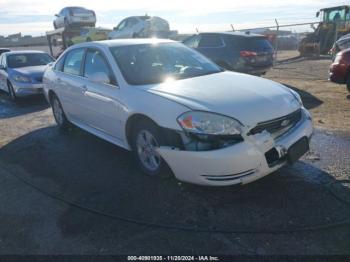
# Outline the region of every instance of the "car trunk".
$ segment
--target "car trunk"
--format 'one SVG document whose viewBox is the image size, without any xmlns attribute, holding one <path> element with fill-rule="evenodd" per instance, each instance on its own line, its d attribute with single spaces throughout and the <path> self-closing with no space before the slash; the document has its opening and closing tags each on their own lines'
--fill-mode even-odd
<svg viewBox="0 0 350 262">
<path fill-rule="evenodd" d="M 240 55 L 245 61 L 246 65 L 254 67 L 260 67 L 271 66 L 273 63 L 273 55 L 274 51 L 272 46 L 266 38 L 262 36 L 258 36 L 256 37 L 236 37 L 232 39 L 233 44 L 240 50 Z"/>
</svg>

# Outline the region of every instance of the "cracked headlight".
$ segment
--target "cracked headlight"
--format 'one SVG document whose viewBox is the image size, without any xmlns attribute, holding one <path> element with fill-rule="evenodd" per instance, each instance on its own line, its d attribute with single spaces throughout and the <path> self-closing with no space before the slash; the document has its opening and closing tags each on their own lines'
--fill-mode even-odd
<svg viewBox="0 0 350 262">
<path fill-rule="evenodd" d="M 15 75 L 14 78 L 15 81 L 18 82 L 28 83 L 31 82 L 30 78 L 25 76 L 19 75 Z"/>
<path fill-rule="evenodd" d="M 230 136 L 241 135 L 241 124 L 236 120 L 232 118 L 218 114 L 208 112 L 198 111 L 191 111 L 185 113 L 178 117 L 177 121 L 178 121 L 179 125 L 183 128 L 185 132 L 190 133 L 197 135 L 207 135 Z"/>
</svg>

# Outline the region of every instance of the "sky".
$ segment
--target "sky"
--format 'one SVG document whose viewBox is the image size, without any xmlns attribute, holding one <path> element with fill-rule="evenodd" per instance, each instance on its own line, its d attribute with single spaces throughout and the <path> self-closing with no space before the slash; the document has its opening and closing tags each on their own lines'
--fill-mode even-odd
<svg viewBox="0 0 350 262">
<path fill-rule="evenodd" d="M 37 36 L 44 35 L 46 31 L 53 30 L 52 22 L 56 13 L 66 6 L 82 6 L 95 11 L 97 16 L 97 26 L 107 27 L 111 28 L 117 25 L 123 18 L 134 15 L 142 15 L 146 14 L 159 16 L 169 21 L 172 30 L 177 30 L 181 33 L 195 33 L 197 28 L 200 31 L 226 31 L 231 29 L 231 23 L 236 30 L 241 29 L 275 25 L 274 19 L 278 20 L 279 24 L 301 23 L 318 21 L 314 14 L 321 8 L 346 4 L 350 5 L 350 1 L 340 0 L 252 0 L 245 1 L 241 0 L 174 0 L 170 1 L 164 0 L 113 0 L 55 0 L 0 0 L 0 35 L 6 35 L 20 32 Z M 294 27 L 293 30 L 309 29 L 304 27 Z"/>
</svg>

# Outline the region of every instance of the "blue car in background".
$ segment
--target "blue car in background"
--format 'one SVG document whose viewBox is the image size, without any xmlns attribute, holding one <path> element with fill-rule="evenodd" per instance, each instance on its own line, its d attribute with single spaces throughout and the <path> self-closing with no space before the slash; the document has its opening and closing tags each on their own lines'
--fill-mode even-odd
<svg viewBox="0 0 350 262">
<path fill-rule="evenodd" d="M 42 81 L 44 72 L 48 63 L 49 64 L 55 60 L 47 53 L 39 51 L 12 51 L 3 53 L 0 57 L 0 89 L 1 89 L 9 93 L 11 99 L 15 100 L 19 97 L 38 94 L 42 94 L 43 90 L 43 86 Z"/>
<path fill-rule="evenodd" d="M 188 38 L 183 41 L 184 44 L 198 51 L 226 70 L 241 72 L 256 75 L 264 75 L 273 65 L 274 53 L 274 49 L 268 40 L 266 36 L 251 33 L 231 32 L 226 32 L 224 33 L 199 33 Z"/>
</svg>

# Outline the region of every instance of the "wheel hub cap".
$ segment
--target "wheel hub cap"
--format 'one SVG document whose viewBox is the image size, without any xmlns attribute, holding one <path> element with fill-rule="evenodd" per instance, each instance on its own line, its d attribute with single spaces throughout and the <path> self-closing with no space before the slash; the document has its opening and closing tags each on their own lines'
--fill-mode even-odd
<svg viewBox="0 0 350 262">
<path fill-rule="evenodd" d="M 146 130 L 143 130 L 138 134 L 137 139 L 137 150 L 139 158 L 141 162 L 145 168 L 151 171 L 156 171 L 160 166 L 161 162 L 161 158 L 156 149 L 160 146 L 159 145 L 153 134 Z"/>
</svg>

